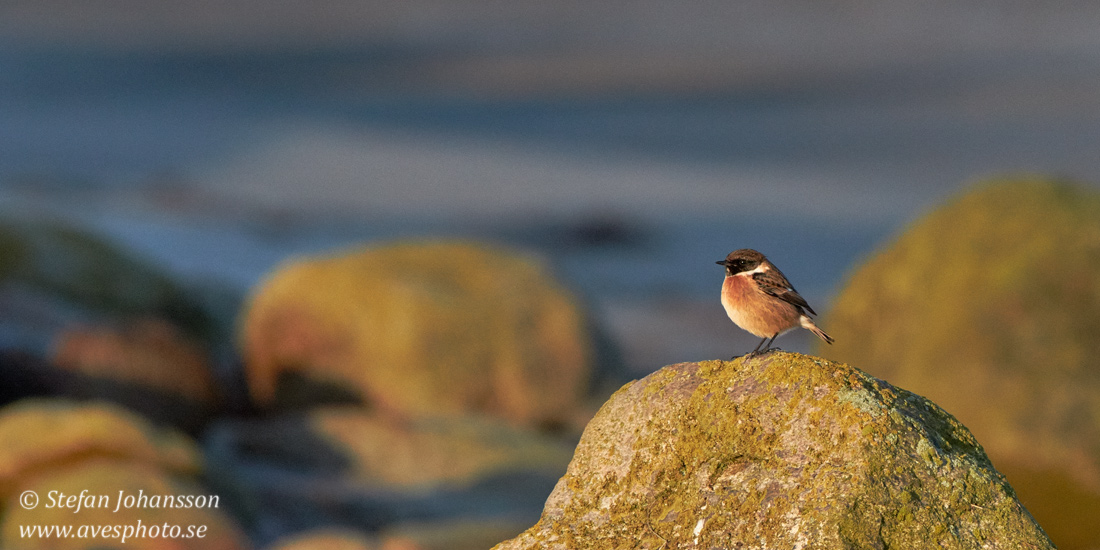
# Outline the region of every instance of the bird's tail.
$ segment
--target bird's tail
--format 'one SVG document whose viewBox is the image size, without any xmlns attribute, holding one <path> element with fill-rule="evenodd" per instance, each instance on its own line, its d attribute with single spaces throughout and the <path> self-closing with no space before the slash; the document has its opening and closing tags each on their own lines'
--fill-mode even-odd
<svg viewBox="0 0 1100 550">
<path fill-rule="evenodd" d="M 832 344 L 835 340 L 830 336 L 818 327 L 816 325 L 808 316 L 802 315 L 800 318 L 800 323 L 802 327 L 812 332 L 822 340 L 828 344 Z"/>
</svg>

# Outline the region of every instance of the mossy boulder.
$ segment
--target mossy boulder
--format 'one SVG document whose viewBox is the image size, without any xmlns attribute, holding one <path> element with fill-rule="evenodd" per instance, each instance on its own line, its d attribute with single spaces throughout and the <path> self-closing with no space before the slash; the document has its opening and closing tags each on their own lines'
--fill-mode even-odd
<svg viewBox="0 0 1100 550">
<path fill-rule="evenodd" d="M 496 546 L 496 550 L 559 548 L 953 548 L 1054 548 L 966 428 L 930 401 L 867 375 L 851 366 L 787 352 L 774 352 L 758 358 L 670 365 L 617 391 L 588 424 L 567 471 L 549 497 L 539 522 L 521 535 Z"/>
<path fill-rule="evenodd" d="M 512 251 L 464 242 L 418 242 L 368 248 L 327 257 L 300 259 L 282 266 L 255 291 L 244 315 L 241 340 L 250 389 L 257 402 L 269 405 L 276 396 L 282 374 L 297 373 L 351 391 L 379 410 L 406 417 L 479 413 L 493 415 L 524 425 L 571 424 L 587 388 L 592 359 L 591 341 L 577 299 L 552 277 L 540 261 Z"/>
<path fill-rule="evenodd" d="M 1019 491 L 1020 497 L 1062 549 L 1100 547 L 1100 529 L 1094 519 L 1100 516 L 1100 340 L 1100 192 L 1066 182 L 1035 179 L 993 181 L 969 191 L 926 215 L 871 257 L 853 273 L 824 321 L 837 343 L 818 350 L 823 356 L 863 366 L 870 372 L 929 397 L 963 421 L 980 438 L 993 461 Z"/>
</svg>

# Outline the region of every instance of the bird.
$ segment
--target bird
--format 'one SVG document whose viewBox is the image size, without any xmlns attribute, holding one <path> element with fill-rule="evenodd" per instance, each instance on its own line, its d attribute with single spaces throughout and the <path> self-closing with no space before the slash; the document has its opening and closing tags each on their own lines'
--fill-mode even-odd
<svg viewBox="0 0 1100 550">
<path fill-rule="evenodd" d="M 721 292 L 721 302 L 729 318 L 740 328 L 763 339 L 748 356 L 752 357 L 770 350 L 771 343 L 781 334 L 800 327 L 809 330 L 830 345 L 835 340 L 816 325 L 809 315 L 818 315 L 795 289 L 781 271 L 760 252 L 747 248 L 733 251 L 725 259 L 715 262 L 726 267 L 726 273 Z"/>
</svg>

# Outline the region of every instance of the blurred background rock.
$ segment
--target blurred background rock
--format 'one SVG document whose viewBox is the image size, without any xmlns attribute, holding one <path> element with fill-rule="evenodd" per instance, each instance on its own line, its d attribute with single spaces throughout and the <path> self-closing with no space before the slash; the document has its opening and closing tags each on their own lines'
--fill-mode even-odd
<svg viewBox="0 0 1100 550">
<path fill-rule="evenodd" d="M 825 321 L 837 339 L 835 347 L 818 349 L 822 355 L 862 366 L 869 372 L 934 400 L 970 428 L 1038 521 L 1064 547 L 1088 547 L 1098 542 L 1094 518 L 1100 517 L 1100 299 L 1100 193 L 1070 182 L 1036 178 L 984 183 L 922 217 L 853 272 Z"/>
<path fill-rule="evenodd" d="M 150 525 L 206 525 L 209 536 L 198 538 L 169 538 L 135 537 L 125 546 L 150 550 L 174 548 L 234 550 L 250 548 L 248 540 L 224 506 L 175 508 L 152 506 L 117 507 L 121 490 L 130 495 L 212 495 L 202 484 L 203 461 L 196 445 L 182 434 L 157 427 L 128 411 L 106 404 L 81 404 L 55 399 L 29 399 L 0 409 L 0 441 L 4 442 L 0 466 L 0 540 L 5 548 L 45 549 L 93 548 L 121 542 L 90 537 L 24 537 L 20 528 L 32 525 L 71 525 L 74 531 L 84 526 L 135 525 L 138 520 Z M 89 507 L 84 500 L 80 511 L 57 494 L 83 496 L 85 491 L 99 502 L 99 495 L 108 495 L 108 504 Z M 26 490 L 38 494 L 37 506 L 27 509 L 20 497 Z"/>
<path fill-rule="evenodd" d="M 1072 179 L 1087 190 L 1056 194 L 1067 213 L 1100 182 L 1100 5 L 1087 2 L 778 2 L 468 1 L 177 2 L 17 0 L 0 4 L 0 401 L 18 406 L 23 398 L 107 400 L 193 440 L 205 457 L 200 486 L 223 493 L 235 522 L 257 548 L 340 530 L 351 544 L 400 548 L 496 539 L 533 523 L 580 425 L 623 376 L 637 378 L 666 364 L 738 355 L 757 343 L 729 323 L 716 300 L 722 271 L 712 263 L 737 247 L 757 247 L 778 263 L 833 329 L 832 294 L 877 246 L 972 182 L 999 173 L 1046 173 Z M 514 344 L 485 337 L 460 310 L 505 322 L 529 299 L 500 287 L 468 285 L 423 265 L 374 279 L 376 296 L 410 286 L 471 301 L 413 330 L 426 344 L 404 348 L 442 358 L 395 380 L 407 360 L 375 361 L 369 370 L 312 354 L 287 362 L 257 360 L 238 337 L 253 317 L 251 306 L 284 272 L 402 243 L 436 242 L 466 241 L 495 260 L 468 253 L 459 260 L 565 301 L 564 343 L 522 343 L 533 331 L 517 323 Z M 1086 304 L 1036 311 L 1037 295 L 1022 295 L 986 320 L 1008 347 L 989 364 L 1015 365 L 1024 343 L 1049 335 L 1053 345 L 1027 364 L 1063 364 L 1050 395 L 1024 375 L 997 373 L 975 383 L 1010 393 L 989 402 L 1039 403 L 1042 413 L 1022 424 L 1016 406 L 980 413 L 942 403 L 971 427 L 1036 511 L 1045 499 L 1091 503 L 1095 448 L 1088 442 L 1089 362 L 1058 363 L 1088 331 Z M 375 438 L 424 462 L 426 484 L 393 493 L 378 466 Z M 1058 531 L 1059 518 L 1045 519 L 1059 548 L 1097 548 L 1100 535 L 1070 513 L 1059 517 L 1079 530 Z M 473 448 L 463 476 L 428 475 L 441 459 L 427 448 Z M 366 290 L 286 287 L 298 295 L 362 301 Z M 477 379 L 515 374 L 512 396 L 481 394 Z M 510 346 L 531 363 L 501 361 L 496 368 L 458 358 L 499 355 Z M 1042 407 L 1063 389 L 1069 394 L 1082 412 Z M 811 344 L 805 334 L 790 334 L 779 345 L 804 352 Z M 267 385 L 273 399 L 254 404 L 249 396 Z M 339 318 L 339 331 L 357 331 L 361 321 Z M 998 454 L 1033 441 L 1033 453 Z M 381 315 L 356 305 L 349 317 Z M 940 401 L 933 391 L 889 380 Z M 264 331 L 271 350 L 287 343 Z M 1041 496 L 1027 484 L 1057 487 Z"/>
<path fill-rule="evenodd" d="M 241 343 L 251 395 L 260 404 L 271 404 L 276 398 L 279 380 L 285 371 L 314 377 L 352 394 L 367 405 L 401 417 L 445 416 L 471 412 L 487 414 L 530 426 L 583 426 L 575 412 L 587 396 L 598 362 L 585 315 L 576 298 L 559 285 L 541 262 L 514 252 L 467 243 L 438 241 L 392 245 L 314 259 L 304 259 L 282 266 L 255 291 L 243 316 Z"/>
</svg>

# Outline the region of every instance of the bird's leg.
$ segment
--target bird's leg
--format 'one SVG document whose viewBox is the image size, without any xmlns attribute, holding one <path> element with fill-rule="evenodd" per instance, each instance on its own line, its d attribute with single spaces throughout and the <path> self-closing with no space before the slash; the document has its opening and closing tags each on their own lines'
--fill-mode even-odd
<svg viewBox="0 0 1100 550">
<path fill-rule="evenodd" d="M 754 357 L 760 353 L 760 349 L 764 342 L 768 341 L 769 337 L 764 337 L 754 350 L 750 352 L 743 357 L 750 358 Z"/>
<path fill-rule="evenodd" d="M 771 345 L 778 336 L 780 334 L 777 332 L 768 339 L 768 343 L 760 353 L 766 353 L 772 349 Z"/>
<path fill-rule="evenodd" d="M 778 336 L 780 334 L 778 332 L 769 337 L 765 337 L 755 349 L 746 356 L 749 358 L 751 358 L 761 354 L 767 353 L 773 349 L 771 345 Z M 767 343 L 765 346 L 765 341 Z M 763 346 L 763 349 L 760 348 Z"/>
<path fill-rule="evenodd" d="M 764 342 L 769 342 L 769 338 L 765 336 L 753 351 L 752 354 L 755 355 L 767 349 Z M 764 346 L 763 350 L 760 349 Z"/>
</svg>

